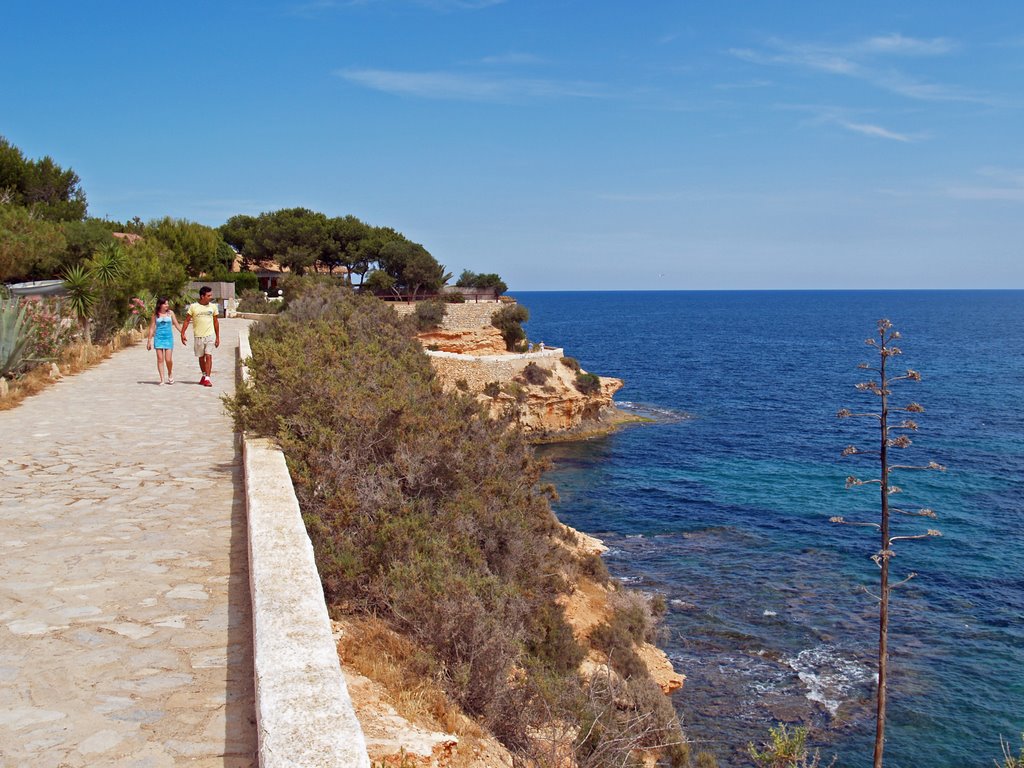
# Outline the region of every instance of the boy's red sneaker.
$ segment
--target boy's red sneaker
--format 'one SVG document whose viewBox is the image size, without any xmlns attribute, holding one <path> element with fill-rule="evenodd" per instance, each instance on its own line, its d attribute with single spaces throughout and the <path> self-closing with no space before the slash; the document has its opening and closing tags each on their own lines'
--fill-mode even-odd
<svg viewBox="0 0 1024 768">
<path fill-rule="evenodd" d="M 200 381 L 200 385 L 208 387 L 212 387 L 212 381 L 208 377 L 202 376 Z"/>
</svg>

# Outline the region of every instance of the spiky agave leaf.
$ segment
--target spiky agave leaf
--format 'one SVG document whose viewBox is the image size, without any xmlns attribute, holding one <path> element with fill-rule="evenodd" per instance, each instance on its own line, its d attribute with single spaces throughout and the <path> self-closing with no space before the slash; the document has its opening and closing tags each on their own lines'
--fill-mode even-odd
<svg viewBox="0 0 1024 768">
<path fill-rule="evenodd" d="M 33 334 L 33 329 L 26 319 L 26 309 L 16 300 L 0 300 L 0 376 L 17 371 L 22 365 L 27 348 Z"/>
</svg>

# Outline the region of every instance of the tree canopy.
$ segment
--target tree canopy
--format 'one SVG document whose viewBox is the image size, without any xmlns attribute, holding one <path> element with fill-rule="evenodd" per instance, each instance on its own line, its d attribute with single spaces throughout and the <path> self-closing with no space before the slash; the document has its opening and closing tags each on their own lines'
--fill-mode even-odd
<svg viewBox="0 0 1024 768">
<path fill-rule="evenodd" d="M 354 216 L 331 217 L 303 208 L 289 208 L 254 216 L 240 215 L 231 217 L 219 230 L 224 240 L 239 250 L 248 264 L 271 259 L 299 276 L 316 267 L 330 273 L 342 266 L 360 278 L 359 283 L 375 291 L 417 296 L 422 292 L 437 292 L 451 277 L 423 245 L 413 242 L 394 229 L 369 225 Z"/>
<path fill-rule="evenodd" d="M 22 151 L 0 136 L 0 203 L 11 204 L 28 208 L 36 218 L 52 221 L 77 221 L 83 219 L 87 209 L 85 193 L 81 188 L 79 175 L 69 168 L 64 170 L 49 155 L 37 160 L 28 160 Z"/>
<path fill-rule="evenodd" d="M 235 253 L 224 242 L 218 230 L 188 220 L 165 217 L 146 224 L 142 233 L 144 238 L 157 240 L 172 252 L 183 257 L 189 274 L 196 277 L 202 274 L 209 274 L 230 268 Z"/>
<path fill-rule="evenodd" d="M 457 287 L 472 288 L 483 290 L 495 288 L 498 295 L 505 293 L 508 289 L 507 285 L 497 273 L 484 273 L 478 274 L 469 270 L 463 270 L 456 283 Z"/>
</svg>

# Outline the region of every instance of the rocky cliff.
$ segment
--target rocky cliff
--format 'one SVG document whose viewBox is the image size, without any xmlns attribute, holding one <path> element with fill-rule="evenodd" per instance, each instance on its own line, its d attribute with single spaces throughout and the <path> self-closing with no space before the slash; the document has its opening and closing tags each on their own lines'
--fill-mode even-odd
<svg viewBox="0 0 1024 768">
<path fill-rule="evenodd" d="M 533 439 L 540 441 L 590 436 L 610 431 L 625 422 L 638 420 L 614 408 L 613 395 L 624 385 L 620 379 L 597 376 L 596 386 L 580 387 L 579 380 L 587 375 L 563 356 L 562 350 L 549 348 L 521 354 L 507 353 L 497 328 L 488 327 L 469 329 L 439 329 L 419 334 L 418 338 L 428 352 L 439 379 L 446 390 L 460 390 L 476 396 L 490 411 L 493 416 L 511 418 Z"/>
</svg>

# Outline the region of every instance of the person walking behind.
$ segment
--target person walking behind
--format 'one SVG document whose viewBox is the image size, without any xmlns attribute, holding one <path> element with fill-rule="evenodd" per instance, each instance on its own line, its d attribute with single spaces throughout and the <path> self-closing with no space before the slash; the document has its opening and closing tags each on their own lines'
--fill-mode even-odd
<svg viewBox="0 0 1024 768">
<path fill-rule="evenodd" d="M 148 332 L 147 345 L 147 350 L 156 349 L 157 367 L 161 385 L 165 384 L 165 368 L 167 377 L 167 384 L 173 384 L 173 349 L 174 341 L 173 330 L 177 330 L 184 334 L 184 329 L 179 323 L 166 298 L 158 298 Z"/>
<path fill-rule="evenodd" d="M 200 385 L 212 387 L 210 378 L 214 348 L 219 347 L 220 337 L 217 309 L 216 305 L 211 303 L 212 289 L 205 286 L 200 289 L 198 302 L 189 305 L 181 331 L 181 342 L 187 346 L 186 331 L 192 321 L 195 326 L 193 330 L 195 354 L 200 364 L 201 372 Z"/>
</svg>

